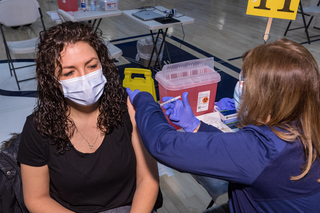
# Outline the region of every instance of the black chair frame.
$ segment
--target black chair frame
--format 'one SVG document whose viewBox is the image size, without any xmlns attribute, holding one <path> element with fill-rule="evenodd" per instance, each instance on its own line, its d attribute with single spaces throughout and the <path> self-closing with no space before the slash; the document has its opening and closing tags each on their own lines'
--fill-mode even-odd
<svg viewBox="0 0 320 213">
<path fill-rule="evenodd" d="M 286 36 L 288 31 L 290 31 L 300 29 L 305 29 L 305 31 L 309 45 L 311 43 L 310 38 L 319 37 L 320 35 L 310 36 L 308 30 L 309 27 L 314 17 L 315 16 L 304 12 L 302 5 L 301 0 L 300 0 L 299 5 L 299 7 L 297 13 L 302 15 L 303 22 L 304 26 L 300 27 L 292 28 L 290 30 L 290 27 L 293 21 L 291 19 L 288 25 L 284 34 L 284 36 Z M 306 19 L 306 17 L 305 16 L 311 17 L 310 18 L 307 24 Z M 320 30 L 320 28 L 316 27 L 313 28 L 316 29 Z M 317 5 L 318 7 L 320 4 L 320 0 L 319 1 Z"/>
<path fill-rule="evenodd" d="M 11 56 L 9 47 L 8 47 L 7 43 L 2 26 L 0 23 L 0 28 L 6 53 L 8 64 L 11 76 L 12 76 L 12 72 L 13 73 L 19 90 L 21 90 L 19 83 L 22 82 L 30 80 L 35 79 L 35 77 L 19 80 L 18 79 L 16 72 L 17 69 L 20 69 L 28 67 L 34 66 L 37 64 L 25 65 L 27 66 L 14 67 L 13 63 L 14 61 Z M 45 32 L 46 29 L 44 24 L 42 12 L 40 8 L 38 8 L 42 25 Z"/>
</svg>

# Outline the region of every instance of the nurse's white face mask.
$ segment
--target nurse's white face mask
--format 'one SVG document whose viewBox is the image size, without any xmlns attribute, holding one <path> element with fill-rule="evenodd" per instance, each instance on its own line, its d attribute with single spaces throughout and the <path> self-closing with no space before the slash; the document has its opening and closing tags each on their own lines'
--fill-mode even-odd
<svg viewBox="0 0 320 213">
<path fill-rule="evenodd" d="M 67 98 L 75 103 L 79 105 L 86 106 L 92 105 L 98 101 L 102 95 L 104 90 L 104 87 L 107 81 L 105 77 L 102 72 L 102 66 L 101 68 L 97 70 L 86 75 L 65 80 L 63 80 L 59 81 L 62 86 L 64 97 Z"/>
<path fill-rule="evenodd" d="M 241 101 L 242 103 L 243 87 L 244 81 L 242 73 L 242 70 L 239 75 L 239 80 L 236 85 L 234 90 L 234 94 L 233 96 L 236 110 L 238 111 L 240 109 Z"/>
</svg>

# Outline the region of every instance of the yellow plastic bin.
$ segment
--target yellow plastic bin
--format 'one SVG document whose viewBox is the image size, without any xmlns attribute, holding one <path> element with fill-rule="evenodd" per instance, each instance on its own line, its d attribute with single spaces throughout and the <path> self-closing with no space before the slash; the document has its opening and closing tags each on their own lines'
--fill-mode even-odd
<svg viewBox="0 0 320 213">
<path fill-rule="evenodd" d="M 133 91 L 137 89 L 138 89 L 141 91 L 149 92 L 154 98 L 155 101 L 157 101 L 155 89 L 154 81 L 151 76 L 151 70 L 147 69 L 133 68 L 125 68 L 124 72 L 125 76 L 123 81 L 123 85 L 124 87 L 128 87 Z M 143 77 L 132 77 L 132 74 L 141 74 L 145 76 Z"/>
</svg>

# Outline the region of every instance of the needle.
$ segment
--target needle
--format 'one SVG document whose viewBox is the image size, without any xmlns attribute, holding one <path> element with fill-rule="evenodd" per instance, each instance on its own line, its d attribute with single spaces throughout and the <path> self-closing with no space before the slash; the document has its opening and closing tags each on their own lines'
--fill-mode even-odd
<svg viewBox="0 0 320 213">
<path fill-rule="evenodd" d="M 173 102 L 179 99 L 180 98 L 182 97 L 180 95 L 167 101 L 160 104 L 161 107 L 166 104 L 172 102 Z"/>
</svg>

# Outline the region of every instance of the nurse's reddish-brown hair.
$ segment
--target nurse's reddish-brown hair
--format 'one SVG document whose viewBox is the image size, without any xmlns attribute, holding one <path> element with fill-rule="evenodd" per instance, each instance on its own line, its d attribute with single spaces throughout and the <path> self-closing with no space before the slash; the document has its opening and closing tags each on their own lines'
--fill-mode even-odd
<svg viewBox="0 0 320 213">
<path fill-rule="evenodd" d="M 260 45 L 248 51 L 243 57 L 243 64 L 242 68 L 244 77 L 244 89 L 242 103 L 239 110 L 239 121 L 243 127 L 250 124 L 257 125 L 268 125 L 276 135 L 283 140 L 292 142 L 299 138 L 305 148 L 306 164 L 302 165 L 302 174 L 297 176 L 291 177 L 292 180 L 298 180 L 304 177 L 308 172 L 316 156 L 320 157 L 320 99 L 319 95 L 320 91 L 320 83 L 319 68 L 317 63 L 311 53 L 304 47 L 300 44 L 286 39 L 279 39 L 273 43 Z M 286 131 L 280 131 L 275 128 L 277 127 Z"/>
</svg>

